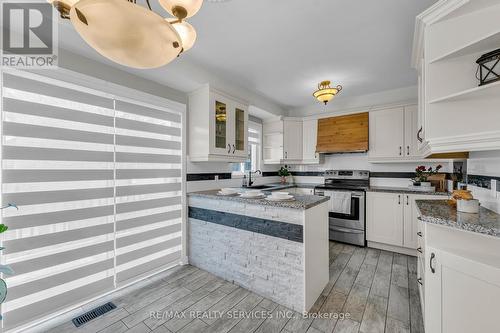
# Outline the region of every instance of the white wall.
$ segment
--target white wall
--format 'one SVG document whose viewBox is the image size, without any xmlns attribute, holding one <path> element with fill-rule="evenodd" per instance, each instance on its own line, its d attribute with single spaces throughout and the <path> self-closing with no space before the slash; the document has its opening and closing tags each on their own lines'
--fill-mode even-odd
<svg viewBox="0 0 500 333">
<path fill-rule="evenodd" d="M 467 175 L 477 175 L 495 177 L 500 177 L 500 150 L 495 151 L 479 152 L 471 152 L 470 155 L 467 166 Z M 482 206 L 500 213 L 500 194 L 497 190 L 500 186 L 497 181 L 492 180 L 491 189 L 486 189 L 475 186 L 468 186 L 474 197 L 480 200 Z"/>
</svg>

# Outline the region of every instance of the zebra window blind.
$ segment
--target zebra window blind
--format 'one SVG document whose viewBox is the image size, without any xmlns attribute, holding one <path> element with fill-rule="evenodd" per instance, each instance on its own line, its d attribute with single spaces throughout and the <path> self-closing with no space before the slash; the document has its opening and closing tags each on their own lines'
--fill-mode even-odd
<svg viewBox="0 0 500 333">
<path fill-rule="evenodd" d="M 7 300 L 1 305 L 5 328 L 15 327 L 112 290 L 156 270 L 179 261 L 181 255 L 182 141 L 182 116 L 176 112 L 142 104 L 40 76 L 16 72 L 2 74 L 2 202 L 18 204 L 19 210 L 3 209 L 2 222 L 10 227 L 2 236 L 2 263 L 11 265 L 16 274 L 5 278 L 8 286 Z"/>
</svg>

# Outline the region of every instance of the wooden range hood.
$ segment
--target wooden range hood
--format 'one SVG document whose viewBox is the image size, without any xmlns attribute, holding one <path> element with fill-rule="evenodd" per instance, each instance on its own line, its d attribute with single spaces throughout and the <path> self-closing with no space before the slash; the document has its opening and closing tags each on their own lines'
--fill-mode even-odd
<svg viewBox="0 0 500 333">
<path fill-rule="evenodd" d="M 368 151 L 369 147 L 369 112 L 319 119 L 318 124 L 317 141 L 316 152 L 321 153 L 341 153 L 364 152 Z"/>
</svg>

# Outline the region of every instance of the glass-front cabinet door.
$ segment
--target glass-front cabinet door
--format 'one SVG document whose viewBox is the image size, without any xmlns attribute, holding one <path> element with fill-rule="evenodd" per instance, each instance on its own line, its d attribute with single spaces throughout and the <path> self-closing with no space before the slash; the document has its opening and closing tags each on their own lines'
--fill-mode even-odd
<svg viewBox="0 0 500 333">
<path fill-rule="evenodd" d="M 211 101 L 211 126 L 212 128 L 210 142 L 212 154 L 225 155 L 232 153 L 233 148 L 232 143 L 229 137 L 230 130 L 229 119 L 229 104 L 227 100 L 221 96 L 213 94 Z"/>
<path fill-rule="evenodd" d="M 234 138 L 233 155 L 243 157 L 245 157 L 247 153 L 247 144 L 248 122 L 248 115 L 247 110 L 244 106 L 236 104 L 233 109 L 234 113 L 232 118 L 234 129 Z"/>
</svg>

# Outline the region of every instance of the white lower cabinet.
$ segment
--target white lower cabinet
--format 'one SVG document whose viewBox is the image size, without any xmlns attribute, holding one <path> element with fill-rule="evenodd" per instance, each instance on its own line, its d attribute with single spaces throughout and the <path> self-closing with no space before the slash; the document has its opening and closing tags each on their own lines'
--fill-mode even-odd
<svg viewBox="0 0 500 333">
<path fill-rule="evenodd" d="M 309 188 L 297 187 L 292 190 L 294 190 L 293 192 L 294 194 L 303 195 L 314 195 L 314 190 L 313 188 Z"/>
<path fill-rule="evenodd" d="M 439 249 L 429 247 L 426 252 L 426 260 L 425 315 L 425 332 L 432 333 L 460 333 L 483 332 L 499 332 L 498 315 L 500 308 L 500 269 Z"/>
<path fill-rule="evenodd" d="M 418 231 L 417 218 L 417 213 L 415 201 L 421 199 L 432 200 L 445 199 L 446 196 L 418 194 L 391 193 L 377 192 L 367 192 L 366 237 L 369 241 L 413 249 L 420 248 L 416 251 L 423 251 L 418 245 L 417 233 Z"/>
<path fill-rule="evenodd" d="M 398 194 L 377 192 L 368 192 L 366 205 L 367 205 L 366 237 L 368 241 L 370 241 L 398 246 L 403 246 L 403 201 L 402 194 Z"/>
</svg>

